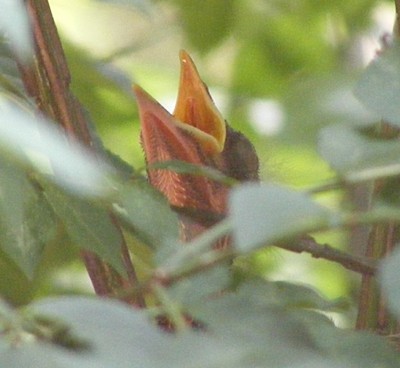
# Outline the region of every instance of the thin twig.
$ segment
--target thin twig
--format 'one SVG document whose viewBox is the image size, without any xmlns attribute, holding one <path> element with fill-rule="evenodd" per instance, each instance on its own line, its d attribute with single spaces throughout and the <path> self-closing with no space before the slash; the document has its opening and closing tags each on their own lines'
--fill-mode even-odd
<svg viewBox="0 0 400 368">
<path fill-rule="evenodd" d="M 341 265 L 345 268 L 352 271 L 363 274 L 375 274 L 377 269 L 376 261 L 368 258 L 354 256 L 348 253 L 339 250 L 332 247 L 327 244 L 320 244 L 315 241 L 315 239 L 310 236 L 305 236 L 300 239 L 291 243 L 282 244 L 276 245 L 279 247 L 291 251 L 299 253 L 305 252 L 310 254 L 313 258 L 320 258 L 335 262 Z"/>
</svg>

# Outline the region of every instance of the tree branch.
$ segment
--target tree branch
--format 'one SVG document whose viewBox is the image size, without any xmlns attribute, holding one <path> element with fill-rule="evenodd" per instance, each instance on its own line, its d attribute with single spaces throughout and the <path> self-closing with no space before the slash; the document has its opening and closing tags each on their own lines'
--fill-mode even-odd
<svg viewBox="0 0 400 368">
<path fill-rule="evenodd" d="M 287 250 L 299 253 L 306 252 L 315 258 L 320 258 L 332 261 L 341 265 L 345 268 L 349 270 L 363 274 L 368 274 L 372 275 L 376 273 L 377 269 L 376 262 L 372 259 L 354 256 L 348 253 L 336 249 L 326 244 L 320 244 L 315 241 L 315 239 L 310 236 L 305 236 L 300 239 L 291 243 L 279 244 L 276 246 Z"/>
<path fill-rule="evenodd" d="M 26 65 L 19 63 L 21 76 L 28 94 L 35 99 L 36 104 L 42 112 L 60 124 L 69 136 L 77 139 L 93 151 L 95 151 L 94 143 L 89 130 L 87 121 L 82 107 L 70 90 L 70 83 L 71 79 L 67 63 L 49 5 L 47 0 L 26 0 L 26 5 L 31 22 L 36 52 L 33 65 Z M 130 258 L 128 249 L 123 236 L 121 236 L 122 240 L 121 249 L 121 254 L 128 276 L 127 280 L 122 277 L 106 263 L 99 259 L 96 254 L 88 251 L 82 251 L 82 256 L 96 292 L 100 295 L 116 296 L 121 289 L 131 288 L 137 284 L 136 274 Z M 125 300 L 131 304 L 142 307 L 144 306 L 144 300 L 139 296 L 133 299 Z M 119 226 L 110 213 L 110 218 L 116 228 L 123 234 Z"/>
</svg>

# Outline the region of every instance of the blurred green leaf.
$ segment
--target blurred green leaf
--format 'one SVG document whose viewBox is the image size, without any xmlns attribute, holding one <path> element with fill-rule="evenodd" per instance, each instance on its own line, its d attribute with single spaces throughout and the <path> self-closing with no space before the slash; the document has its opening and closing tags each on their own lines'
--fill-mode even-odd
<svg viewBox="0 0 400 368">
<path fill-rule="evenodd" d="M 51 357 L 55 358 L 57 362 L 68 362 L 68 366 L 81 367 L 113 368 L 136 367 L 150 368 L 179 367 L 185 368 L 206 367 L 231 367 L 237 355 L 234 349 L 221 340 L 202 334 L 188 333 L 176 336 L 166 334 L 157 329 L 148 319 L 147 315 L 142 311 L 135 310 L 123 304 L 109 300 L 75 298 L 44 299 L 33 306 L 35 313 L 62 320 L 71 327 L 71 332 L 88 342 L 91 348 L 89 352 L 70 354 L 66 356 L 65 352 L 51 347 Z M 4 361 L 0 355 L 0 364 Z"/>
<path fill-rule="evenodd" d="M 15 167 L 0 160 L 0 230 L 0 247 L 18 266 L 26 276 L 31 279 L 41 258 L 44 247 L 54 238 L 56 231 L 56 224 L 54 218 L 54 214 L 42 193 L 34 188 L 27 179 L 24 174 Z"/>
<path fill-rule="evenodd" d="M 151 8 L 152 4 L 149 0 L 97 0 L 95 1 L 114 4 L 131 6 L 136 8 L 146 13 L 148 13 Z"/>
<path fill-rule="evenodd" d="M 7 36 L 10 40 L 10 47 L 21 57 L 23 61 L 27 61 L 32 54 L 32 42 L 29 19 L 24 2 L 21 0 L 8 1 L 10 0 L 0 0 L 0 7 L 2 10 L 0 13 L 0 30 L 3 34 L 7 34 Z"/>
<path fill-rule="evenodd" d="M 42 118 L 38 118 L 4 100 L 0 100 L 0 150 L 9 155 L 10 159 L 24 167 L 32 167 L 43 175 L 48 177 L 64 188 L 88 196 L 95 196 L 108 194 L 111 190 L 110 177 L 113 172 L 110 166 L 95 157 L 80 145 L 70 139 L 67 140 L 66 136 L 52 124 Z"/>
<path fill-rule="evenodd" d="M 174 284 L 168 291 L 174 299 L 186 306 L 195 305 L 208 297 L 215 295 L 228 287 L 230 282 L 230 274 L 228 265 L 221 265 L 197 274 L 191 277 L 188 277 Z"/>
<path fill-rule="evenodd" d="M 342 176 L 347 180 L 356 182 L 376 179 L 380 177 L 387 177 L 397 175 L 400 173 L 399 157 L 400 153 L 400 142 L 396 140 L 387 141 L 381 140 L 374 140 L 362 135 L 354 128 L 344 125 L 333 125 L 325 128 L 320 132 L 319 142 L 319 151 L 323 158 Z"/>
<path fill-rule="evenodd" d="M 393 253 L 383 260 L 380 266 L 380 282 L 383 289 L 388 300 L 388 305 L 391 311 L 395 314 L 397 318 L 400 318 L 400 281 L 398 276 L 398 272 L 400 265 L 400 249 L 396 248 Z"/>
<path fill-rule="evenodd" d="M 334 51 L 324 36 L 325 19 L 326 15 L 315 11 L 312 7 L 308 11 L 298 4 L 306 4 L 304 0 L 293 6 L 288 1 L 281 1 L 273 5 L 269 2 L 241 2 L 241 6 L 237 12 L 238 25 L 236 31 L 237 37 L 241 39 L 239 54 L 235 61 L 234 88 L 244 94 L 254 96 L 281 96 L 288 88 L 289 78 L 296 72 L 317 74 L 332 69 L 336 60 Z M 298 31 L 307 25 L 307 32 Z"/>
<path fill-rule="evenodd" d="M 126 223 L 132 227 L 136 235 L 148 245 L 157 248 L 171 242 L 176 242 L 179 236 L 178 219 L 175 213 L 171 210 L 169 205 L 164 196 L 153 188 L 146 182 L 139 179 L 123 186 L 119 193 L 119 202 L 116 210 Z"/>
<path fill-rule="evenodd" d="M 230 214 L 233 224 L 233 234 L 236 246 L 240 251 L 247 252 L 263 245 L 271 244 L 275 241 L 286 239 L 311 230 L 311 228 L 317 224 L 326 224 L 329 220 L 329 211 L 318 204 L 304 194 L 280 186 L 274 185 L 245 184 L 233 190 L 230 200 Z"/>
<path fill-rule="evenodd" d="M 66 364 L 78 368 L 84 368 L 88 366 L 78 362 L 68 353 L 59 348 L 53 348 L 45 344 L 36 344 L 32 345 L 26 344 L 17 349 L 8 347 L 9 348 L 3 348 L 0 355 L 0 364 L 5 367 L 14 368 L 24 367 L 37 368 L 62 368 L 66 367 Z M 85 364 L 87 364 L 86 360 Z"/>
<path fill-rule="evenodd" d="M 8 94 L 14 98 L 24 96 L 25 100 L 25 92 L 23 88 L 22 82 L 20 78 L 16 63 L 13 57 L 12 53 L 7 46 L 6 39 L 0 36 L 0 91 L 3 93 Z"/>
<path fill-rule="evenodd" d="M 150 166 L 148 166 L 148 170 L 160 169 L 169 170 L 177 173 L 184 174 L 188 174 L 206 177 L 214 181 L 222 183 L 228 185 L 232 185 L 236 183 L 236 180 L 226 176 L 219 171 L 214 168 L 207 166 L 202 166 L 194 164 L 189 163 L 184 161 L 174 160 L 170 160 L 168 161 L 158 162 Z"/>
<path fill-rule="evenodd" d="M 85 354 L 71 354 L 67 357 L 70 364 L 75 363 L 78 368 L 85 362 L 87 366 L 122 368 L 136 366 L 153 368 L 162 367 L 176 367 L 189 368 L 202 367 L 217 368 L 267 367 L 271 368 L 286 367 L 313 367 L 312 362 L 320 361 L 318 367 L 338 367 L 327 359 L 322 359 L 312 347 L 304 329 L 297 321 L 277 310 L 264 310 L 260 308 L 247 308 L 245 300 L 227 296 L 222 303 L 225 309 L 217 308 L 221 312 L 210 326 L 213 334 L 187 333 L 175 336 L 162 333 L 149 323 L 145 314 L 118 303 L 105 300 L 93 300 L 82 298 L 65 298 L 45 300 L 38 303 L 34 306 L 35 313 L 59 319 L 69 324 L 72 333 L 87 341 L 92 348 Z M 56 351 L 53 347 L 53 355 L 59 360 L 61 355 L 55 356 Z M 210 310 L 210 302 L 205 309 Z"/>
<path fill-rule="evenodd" d="M 242 287 L 237 294 L 227 294 L 220 298 L 208 300 L 198 304 L 193 310 L 195 317 L 202 321 L 212 333 L 222 337 L 230 345 L 236 347 L 237 355 L 235 367 L 300 367 L 307 362 L 312 362 L 316 357 L 317 351 L 311 337 L 304 324 L 289 314 L 281 307 L 273 306 L 261 299 L 263 295 L 263 289 L 254 286 Z M 324 362 L 328 367 L 332 366 L 328 359 Z"/>
<path fill-rule="evenodd" d="M 314 310 L 328 311 L 332 311 L 345 308 L 346 304 L 343 299 L 331 301 L 325 298 L 315 290 L 309 286 L 291 283 L 283 281 L 277 281 L 273 282 L 264 280 L 257 280 L 250 283 L 246 287 L 247 290 L 254 288 L 254 291 L 249 291 L 249 293 L 253 299 L 267 304 L 272 306 L 274 305 L 288 309 L 299 308 Z"/>
<path fill-rule="evenodd" d="M 309 318 L 309 313 L 301 319 L 306 321 L 309 330 L 319 350 L 323 352 L 325 357 L 330 357 L 342 367 L 352 367 L 356 368 L 360 367 L 371 368 L 379 367 L 392 368 L 399 367 L 400 361 L 398 353 L 395 349 L 384 337 L 375 335 L 371 333 L 363 331 L 355 331 L 344 329 L 336 328 L 326 323 L 317 323 L 316 319 Z"/>
<path fill-rule="evenodd" d="M 400 45 L 397 41 L 392 48 L 387 49 L 368 66 L 357 85 L 355 90 L 355 94 L 364 105 L 386 121 L 396 125 L 400 127 L 400 95 L 399 91 L 400 79 L 400 65 L 398 61 L 400 57 Z"/>
<path fill-rule="evenodd" d="M 234 19 L 235 0 L 208 0 L 198 1 L 176 0 L 171 0 L 178 6 L 185 34 L 191 44 L 201 52 L 205 53 L 209 51 L 220 43 L 228 34 L 231 29 Z"/>
<path fill-rule="evenodd" d="M 172 275 L 173 274 L 182 272 L 184 270 L 190 270 L 192 266 L 199 267 L 199 260 L 205 253 L 207 254 L 217 242 L 228 235 L 231 229 L 231 223 L 226 219 L 211 227 L 197 236 L 189 242 L 182 243 L 181 241 L 169 242 L 165 243 L 158 251 L 156 255 L 156 260 L 161 269 L 168 274 Z M 210 254 L 208 254 L 207 261 L 211 261 Z"/>
<path fill-rule="evenodd" d="M 45 189 L 45 194 L 53 208 L 55 212 L 63 222 L 71 239 L 79 246 L 83 249 L 92 251 L 115 268 L 122 276 L 125 272 L 120 253 L 122 242 L 122 235 L 113 223 L 109 214 L 106 210 L 93 203 L 88 202 L 69 196 L 54 188 L 48 185 Z"/>
<path fill-rule="evenodd" d="M 73 91 L 79 99 L 82 104 L 87 108 L 96 125 L 97 129 L 102 129 L 102 127 L 107 127 L 111 128 L 115 125 L 132 121 L 137 111 L 134 95 L 131 89 L 132 82 L 129 76 L 111 64 L 103 63 L 91 57 L 87 51 L 72 43 L 64 40 L 63 45 L 65 49 L 69 64 L 72 76 L 72 81 L 71 86 Z M 132 139 L 134 139 L 134 132 L 132 129 Z"/>
<path fill-rule="evenodd" d="M 11 163 L 0 158 L 0 173 L 1 171 L 0 180 L 0 214 L 1 222 L 3 222 L 6 227 L 17 229 L 22 225 L 24 214 L 26 204 L 30 202 L 35 197 L 34 188 L 28 180 L 25 174 Z"/>
<path fill-rule="evenodd" d="M 275 288 L 270 289 L 268 283 L 257 282 L 242 286 L 236 294 L 227 294 L 216 300 L 205 301 L 192 310 L 197 312 L 195 316 L 205 323 L 214 334 L 222 334 L 225 340 L 240 345 L 239 350 L 246 351 L 245 347 L 252 346 L 251 353 L 252 360 L 241 360 L 241 366 L 280 367 L 366 367 L 370 368 L 377 367 L 396 368 L 399 363 L 399 357 L 397 353 L 384 338 L 363 332 L 357 332 L 336 328 L 329 318 L 311 310 L 305 310 L 295 300 L 302 300 L 299 294 L 291 300 L 290 289 L 283 290 L 282 294 L 287 302 L 275 297 Z M 318 305 L 329 305 L 320 298 L 311 297 L 309 306 L 314 305 L 318 310 Z M 317 357 L 312 355 L 317 352 Z"/>
<path fill-rule="evenodd" d="M 299 146 L 304 145 L 309 149 L 313 149 L 318 138 L 319 131 L 330 124 L 337 124 L 338 122 L 352 126 L 358 126 L 362 127 L 369 126 L 376 123 L 379 119 L 377 115 L 366 109 L 362 103 L 356 98 L 352 92 L 353 86 L 355 82 L 355 75 L 336 72 L 329 76 L 318 77 L 314 75 L 308 76 L 301 76 L 291 81 L 287 90 L 281 100 L 283 112 L 286 118 L 282 130 L 279 134 L 278 138 L 283 142 L 290 145 L 291 152 L 294 152 L 293 145 Z M 296 150 L 296 159 L 298 155 Z"/>
</svg>

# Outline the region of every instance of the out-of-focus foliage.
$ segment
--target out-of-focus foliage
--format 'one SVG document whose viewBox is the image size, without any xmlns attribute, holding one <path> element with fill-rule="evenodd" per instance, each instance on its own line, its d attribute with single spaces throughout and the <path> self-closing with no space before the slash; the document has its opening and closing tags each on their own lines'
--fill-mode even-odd
<svg viewBox="0 0 400 368">
<path fill-rule="evenodd" d="M 398 140 L 379 136 L 376 121 L 381 118 L 398 125 L 399 48 L 385 36 L 381 52 L 378 40 L 385 32 L 372 33 L 382 16 L 393 10 L 393 3 L 374 0 L 321 1 L 309 0 L 157 0 L 51 0 L 70 68 L 73 90 L 93 120 L 92 133 L 98 140 L 98 155 L 94 156 L 40 115 L 24 91 L 13 56 L 31 53 L 24 12 L 18 10 L 25 2 L 0 0 L 0 29 L 6 29 L 0 53 L 0 366 L 15 367 L 71 366 L 82 367 L 286 367 L 399 367 L 399 355 L 379 336 L 336 328 L 331 316 L 347 326 L 353 323 L 357 303 L 350 298 L 356 286 L 352 273 L 335 264 L 274 250 L 273 243 L 299 239 L 311 230 L 318 231 L 317 240 L 351 252 L 347 229 L 359 224 L 398 222 L 400 218 L 398 195 Z M 199 70 L 228 121 L 253 141 L 260 158 L 262 180 L 285 183 L 249 184 L 232 189 L 227 217 L 183 247 L 179 236 L 178 217 L 164 198 L 146 182 L 137 111 L 130 84 L 137 81 L 169 107 L 176 94 L 178 82 L 178 49 L 185 48 L 193 55 Z M 141 287 L 127 292 L 147 292 L 151 311 L 137 311 L 115 302 L 73 296 L 53 298 L 58 294 L 89 293 L 79 253 L 92 251 L 122 275 L 126 273 L 119 251 L 124 238 L 128 244 Z M 388 180 L 381 195 L 364 214 L 355 211 L 350 200 L 342 202 L 342 189 L 371 180 Z M 397 271 L 400 259 L 397 251 L 379 266 L 381 283 L 394 316 L 399 316 Z M 148 318 L 161 315 L 183 330 L 189 318 L 199 331 L 187 330 L 174 336 L 160 332 Z M 212 170 L 175 163 L 161 167 L 233 183 Z M 210 246 L 229 234 L 232 238 L 232 249 L 225 253 L 212 250 Z M 338 178 L 333 191 L 322 186 L 328 178 Z M 378 58 L 365 72 L 361 71 L 370 56 Z M 371 36 L 376 41 L 367 54 L 363 51 Z M 358 101 L 350 92 L 362 72 L 356 91 Z M 234 262 L 232 275 L 232 255 L 241 255 Z M 390 30 L 394 16 L 386 21 Z M 14 309 L 13 305 L 24 305 L 23 310 Z M 322 190 L 328 195 L 313 195 Z"/>
</svg>

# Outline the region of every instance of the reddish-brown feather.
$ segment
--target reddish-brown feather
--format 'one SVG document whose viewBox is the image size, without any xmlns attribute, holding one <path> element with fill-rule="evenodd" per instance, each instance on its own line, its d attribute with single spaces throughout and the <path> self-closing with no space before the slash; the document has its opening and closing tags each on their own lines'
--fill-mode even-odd
<svg viewBox="0 0 400 368">
<path fill-rule="evenodd" d="M 134 89 L 138 102 L 141 125 L 141 139 L 147 162 L 149 166 L 158 162 L 173 160 L 180 160 L 193 164 L 210 166 L 240 181 L 251 180 L 258 180 L 258 159 L 252 144 L 240 133 L 235 131 L 228 126 L 216 108 L 205 85 L 201 80 L 192 61 L 187 53 L 181 51 L 181 81 L 176 108 L 173 116 L 137 85 Z M 172 206 L 187 209 L 186 213 L 197 210 L 203 213 L 212 213 L 218 216 L 225 215 L 227 211 L 227 199 L 229 188 L 222 184 L 211 180 L 205 177 L 178 173 L 168 170 L 150 169 L 148 175 L 150 183 L 165 195 Z M 183 240 L 189 240 L 204 231 L 209 225 L 188 216 L 182 215 L 182 236 Z M 227 243 L 226 239 L 215 246 L 219 248 Z"/>
</svg>

